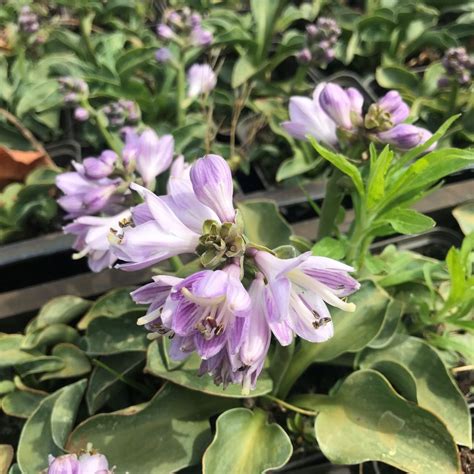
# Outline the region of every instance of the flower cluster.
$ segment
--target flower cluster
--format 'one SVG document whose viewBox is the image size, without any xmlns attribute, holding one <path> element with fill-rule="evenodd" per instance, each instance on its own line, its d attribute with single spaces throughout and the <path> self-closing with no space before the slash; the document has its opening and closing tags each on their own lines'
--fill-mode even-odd
<svg viewBox="0 0 474 474">
<path fill-rule="evenodd" d="M 335 20 L 330 18 L 320 17 L 315 24 L 306 25 L 305 46 L 297 55 L 297 59 L 302 63 L 307 64 L 311 63 L 321 67 L 325 67 L 333 60 L 335 55 L 334 48 L 341 33 L 341 31 Z"/>
<path fill-rule="evenodd" d="M 39 23 L 37 14 L 32 11 L 29 6 L 23 6 L 21 9 L 20 14 L 18 18 L 18 24 L 20 31 L 27 34 L 31 34 L 36 33 L 39 29 Z"/>
<path fill-rule="evenodd" d="M 352 268 L 329 258 L 317 257 L 307 253 L 291 259 L 280 259 L 272 251 L 252 244 L 245 235 L 242 222 L 233 204 L 233 184 L 229 166 L 221 156 L 207 155 L 197 160 L 190 168 L 181 167 L 179 172 L 170 177 L 167 195 L 159 196 L 138 185 L 131 185 L 144 199 L 144 203 L 132 209 L 132 223 L 113 234 L 113 252 L 122 261 L 118 267 L 128 271 L 140 270 L 177 255 L 194 253 L 199 259 L 201 270 L 184 278 L 166 275 L 156 276 L 152 282 L 134 291 L 131 296 L 138 303 L 149 304 L 148 313 L 137 321 L 151 332 L 151 339 L 167 334 L 171 337 L 170 356 L 179 361 L 195 351 L 202 360 L 200 374 L 211 374 L 217 384 L 240 383 L 246 392 L 254 387 L 265 362 L 272 333 L 282 346 L 290 344 L 296 335 L 313 342 L 323 342 L 333 335 L 332 321 L 327 304 L 350 312 L 356 308 L 342 299 L 359 288 L 358 282 L 348 275 Z"/>
<path fill-rule="evenodd" d="M 471 82 L 474 69 L 474 60 L 469 55 L 464 47 L 459 47 L 455 48 L 451 48 L 447 50 L 442 60 L 442 63 L 446 71 L 446 75 L 439 79 L 438 83 L 440 87 L 445 87 L 450 85 L 450 78 L 454 78 L 461 86 L 468 86 Z"/>
<path fill-rule="evenodd" d="M 106 150 L 98 157 L 85 158 L 82 163 L 72 162 L 75 170 L 61 174 L 56 178 L 56 185 L 65 194 L 58 199 L 58 203 L 68 213 L 66 218 L 75 219 L 72 223 L 65 226 L 63 231 L 77 236 L 74 247 L 77 251 L 76 258 L 87 255 L 90 268 L 96 272 L 112 265 L 116 260 L 115 255 L 111 253 L 108 235 L 111 227 L 126 226 L 130 219 L 129 208 L 131 204 L 128 186 L 130 182 L 139 181 L 149 188 L 154 188 L 155 178 L 170 167 L 174 151 L 174 138 L 170 135 L 158 136 L 153 130 L 147 129 L 140 134 L 131 129 L 127 129 L 125 139 L 125 143 L 120 158 L 114 151 Z M 99 213 L 103 216 L 94 216 Z"/>
<path fill-rule="evenodd" d="M 49 466 L 45 474 L 113 474 L 114 470 L 109 468 L 109 464 L 107 458 L 102 454 L 92 451 L 87 451 L 78 456 L 75 454 L 68 454 L 56 457 L 49 455 Z"/>
<path fill-rule="evenodd" d="M 186 7 L 181 10 L 174 10 L 165 12 L 162 23 L 158 24 L 156 30 L 158 36 L 165 42 L 175 42 L 184 48 L 189 47 L 203 47 L 211 45 L 213 41 L 213 33 L 202 26 L 202 18 L 200 14 Z M 167 48 L 163 48 L 161 54 L 157 55 L 163 60 L 167 55 L 163 51 L 167 51 L 170 57 L 165 60 L 171 59 L 171 54 Z"/>
<path fill-rule="evenodd" d="M 108 121 L 111 128 L 120 128 L 124 126 L 131 126 L 135 125 L 139 122 L 141 115 L 138 105 L 134 101 L 123 99 L 117 101 L 106 105 L 101 109 Z"/>
<path fill-rule="evenodd" d="M 82 99 L 87 97 L 89 91 L 87 83 L 83 80 L 79 78 L 69 77 L 71 76 L 66 76 L 58 79 L 59 85 L 59 89 L 63 96 L 65 104 L 70 104 L 75 105 L 79 103 Z"/>
<path fill-rule="evenodd" d="M 362 95 L 357 89 L 350 87 L 345 89 L 335 83 L 320 83 L 314 91 L 312 99 L 305 97 L 294 96 L 290 98 L 289 110 L 290 120 L 281 124 L 289 134 L 297 139 L 304 140 L 309 135 L 320 141 L 335 147 L 343 143 L 350 143 L 364 138 L 378 143 L 389 144 L 401 150 L 407 150 L 422 144 L 431 137 L 431 133 L 424 128 L 404 123 L 410 112 L 409 106 L 404 102 L 397 91 L 390 91 L 377 101 L 369 106 L 367 112 L 363 113 L 364 99 Z"/>
</svg>

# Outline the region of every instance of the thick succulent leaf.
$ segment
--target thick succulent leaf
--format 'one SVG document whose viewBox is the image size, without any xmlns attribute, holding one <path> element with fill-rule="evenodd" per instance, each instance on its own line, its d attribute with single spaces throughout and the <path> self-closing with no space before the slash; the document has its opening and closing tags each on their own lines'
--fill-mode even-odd
<svg viewBox="0 0 474 474">
<path fill-rule="evenodd" d="M 57 371 L 45 373 L 41 378 L 42 381 L 46 380 L 67 378 L 83 376 L 91 371 L 91 365 L 89 359 L 83 351 L 73 344 L 63 343 L 54 347 L 51 354 L 63 361 L 64 367 Z"/>
<path fill-rule="evenodd" d="M 21 348 L 25 350 L 30 350 L 56 344 L 60 342 L 68 342 L 75 343 L 79 338 L 79 334 L 74 328 L 62 323 L 53 323 L 45 327 L 27 333 L 22 341 Z"/>
<path fill-rule="evenodd" d="M 0 447 L 0 473 L 7 473 L 13 459 L 14 455 L 14 450 L 12 446 L 10 445 L 5 444 L 1 444 Z"/>
<path fill-rule="evenodd" d="M 94 414 L 114 396 L 123 386 L 123 382 L 110 372 L 100 366 L 96 366 L 93 371 L 89 381 L 86 396 L 86 400 L 88 408 L 90 414 Z M 145 360 L 145 354 L 141 351 L 137 352 L 129 352 L 105 357 L 100 361 L 122 376 L 127 376 L 138 369 Z"/>
<path fill-rule="evenodd" d="M 218 474 L 222 473 L 231 474 L 259 474 L 267 472 L 272 469 L 277 469 L 285 465 L 291 457 L 293 450 L 291 440 L 284 430 L 277 424 L 268 422 L 266 412 L 258 408 L 253 411 L 243 408 L 235 408 L 220 415 L 217 421 L 215 437 L 203 456 L 203 474 Z"/>
<path fill-rule="evenodd" d="M 159 344 L 154 343 L 149 346 L 147 357 L 147 361 L 146 372 L 159 377 L 169 380 L 178 385 L 194 390 L 217 396 L 238 398 L 259 396 L 271 392 L 272 388 L 272 382 L 267 373 L 263 371 L 258 380 L 255 390 L 251 391 L 249 395 L 242 394 L 242 387 L 239 385 L 230 385 L 225 389 L 221 386 L 215 385 L 212 378 L 208 375 L 199 376 L 198 372 L 200 364 L 200 358 L 195 354 L 193 354 L 181 364 L 172 364 L 171 366 L 167 363 L 166 356 Z"/>
<path fill-rule="evenodd" d="M 1 402 L 1 407 L 5 414 L 21 418 L 27 418 L 32 414 L 39 404 L 47 395 L 47 393 L 24 391 L 17 390 L 6 395 Z"/>
<path fill-rule="evenodd" d="M 465 400 L 455 383 L 451 378 L 441 359 L 433 348 L 423 340 L 413 337 L 398 335 L 390 345 L 378 350 L 368 349 L 362 353 L 359 362 L 361 368 L 369 368 L 381 362 L 390 361 L 395 362 L 403 366 L 407 372 L 411 374 L 416 383 L 416 398 L 419 405 L 435 413 L 446 425 L 457 443 L 467 446 L 471 446 L 471 429 L 469 411 Z M 391 381 L 390 373 L 385 373 L 382 368 L 378 367 Z"/>
<path fill-rule="evenodd" d="M 23 336 L 19 334 L 0 334 L 0 368 L 10 367 L 23 362 L 34 360 L 36 356 L 32 353 L 21 350 L 21 344 L 23 340 Z"/>
<path fill-rule="evenodd" d="M 55 298 L 51 300 L 45 305 L 42 308 L 36 319 L 35 329 L 37 329 L 48 326 L 51 324 L 60 323 L 67 324 L 84 313 L 90 305 L 90 302 L 79 297 L 71 295 L 66 295 Z"/>
<path fill-rule="evenodd" d="M 369 347 L 374 348 L 379 348 L 384 347 L 390 343 L 396 335 L 397 326 L 399 325 L 403 314 L 404 306 L 400 301 L 392 300 L 387 306 L 383 324 L 375 338 L 369 343 Z"/>
<path fill-rule="evenodd" d="M 343 383 L 335 395 L 323 399 L 317 395 L 302 395 L 293 399 L 292 403 L 321 412 L 316 418 L 315 431 L 319 447 L 330 461 L 337 464 L 358 464 L 371 460 L 380 461 L 412 474 L 441 473 L 456 473 L 460 471 L 459 461 L 455 442 L 443 422 L 432 413 L 404 399 L 395 392 L 383 375 L 373 370 L 361 370 L 350 375 Z"/>
<path fill-rule="evenodd" d="M 18 373 L 23 377 L 30 375 L 35 374 L 46 372 L 52 372 L 57 371 L 63 368 L 65 364 L 60 358 L 53 356 L 39 356 L 32 360 L 26 361 L 16 365 L 15 368 Z"/>
<path fill-rule="evenodd" d="M 137 319 L 143 314 L 140 310 L 136 310 L 125 313 L 118 318 L 100 317 L 93 319 L 88 326 L 85 339 L 86 349 L 87 353 L 93 355 L 110 355 L 129 351 L 146 350 L 149 343 L 145 330 L 136 324 Z"/>
<path fill-rule="evenodd" d="M 22 472 L 38 472 L 48 467 L 48 454 L 55 456 L 64 454 L 63 443 L 57 444 L 63 440 L 73 425 L 77 410 L 86 386 L 86 381 L 82 380 L 57 391 L 45 398 L 39 405 L 24 425 L 20 438 L 17 453 L 17 461 Z"/>
<path fill-rule="evenodd" d="M 86 313 L 77 324 L 77 328 L 80 330 L 85 330 L 90 322 L 94 319 L 100 316 L 117 317 L 138 307 L 136 303 L 134 303 L 130 296 L 130 292 L 135 288 L 132 287 L 127 287 L 123 288 L 115 289 L 107 293 L 95 301 Z"/>
<path fill-rule="evenodd" d="M 116 465 L 120 472 L 141 472 L 149 474 L 159 474 L 173 472 L 199 462 L 203 452 L 211 439 L 209 417 L 235 406 L 235 401 L 220 397 L 214 397 L 179 387 L 169 383 L 158 392 L 150 402 L 139 407 L 130 407 L 115 413 L 95 415 L 79 425 L 70 436 L 67 448 L 73 452 L 86 448 L 86 443 L 91 442 L 95 448 L 106 455 L 111 465 Z"/>
<path fill-rule="evenodd" d="M 292 233 L 291 228 L 281 215 L 275 203 L 271 201 L 253 200 L 246 200 L 238 204 L 238 208 L 244 223 L 245 233 L 251 243 L 262 245 L 270 249 L 288 244 Z"/>
<path fill-rule="evenodd" d="M 334 324 L 334 336 L 326 342 L 314 344 L 303 341 L 297 354 L 308 362 L 327 361 L 331 360 L 346 352 L 356 352 L 362 349 L 376 337 L 383 325 L 387 306 L 390 300 L 388 295 L 383 290 L 368 281 L 363 283 L 359 291 L 348 299 L 357 305 L 354 313 L 349 313 L 336 309 L 331 311 Z"/>
</svg>

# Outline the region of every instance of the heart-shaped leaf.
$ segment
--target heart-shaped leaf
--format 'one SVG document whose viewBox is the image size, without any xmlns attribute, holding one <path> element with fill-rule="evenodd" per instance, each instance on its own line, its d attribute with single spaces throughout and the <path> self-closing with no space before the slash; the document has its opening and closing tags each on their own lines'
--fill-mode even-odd
<svg viewBox="0 0 474 474">
<path fill-rule="evenodd" d="M 63 343 L 54 347 L 51 354 L 64 362 L 64 367 L 57 371 L 45 373 L 41 378 L 42 381 L 46 380 L 76 377 L 82 376 L 90 372 L 91 366 L 89 359 L 83 351 L 73 344 Z"/>
<path fill-rule="evenodd" d="M 220 415 L 217 421 L 215 437 L 203 456 L 203 474 L 219 474 L 224 472 L 228 474 L 260 474 L 284 466 L 290 458 L 293 450 L 290 438 L 282 428 L 276 423 L 268 423 L 266 412 L 257 408 L 253 411 L 243 408 L 235 408 Z"/>
</svg>

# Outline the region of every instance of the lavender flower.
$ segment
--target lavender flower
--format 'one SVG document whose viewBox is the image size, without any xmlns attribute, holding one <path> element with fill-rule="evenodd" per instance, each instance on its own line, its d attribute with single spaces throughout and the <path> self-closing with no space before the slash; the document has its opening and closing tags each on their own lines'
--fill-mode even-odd
<svg viewBox="0 0 474 474">
<path fill-rule="evenodd" d="M 305 48 L 300 51 L 297 55 L 297 59 L 303 64 L 312 63 L 321 67 L 325 67 L 333 60 L 335 55 L 334 50 L 335 46 L 340 35 L 341 31 L 335 20 L 328 18 L 320 17 L 315 24 L 311 24 L 306 26 Z"/>
<path fill-rule="evenodd" d="M 68 454 L 56 457 L 49 455 L 49 467 L 46 474 L 113 474 L 113 469 L 109 469 L 109 465 L 106 457 L 102 454 L 91 452 L 82 453 L 78 458 L 76 454 Z"/>
<path fill-rule="evenodd" d="M 72 247 L 79 252 L 72 257 L 76 259 L 87 256 L 89 268 L 94 272 L 98 272 L 113 265 L 118 258 L 112 253 L 109 239 L 109 235 L 112 228 L 117 236 L 122 232 L 122 228 L 128 225 L 132 214 L 128 210 L 111 217 L 81 216 L 63 228 L 65 233 L 78 236 Z"/>
<path fill-rule="evenodd" d="M 168 26 L 164 24 L 159 24 L 157 27 L 156 31 L 158 36 L 162 39 L 171 39 L 174 37 L 174 33 L 172 29 Z"/>
<path fill-rule="evenodd" d="M 89 91 L 87 83 L 83 80 L 79 78 L 74 78 L 69 76 L 65 76 L 58 79 L 59 86 L 59 90 L 62 94 L 64 98 L 64 102 L 68 104 L 75 104 L 79 103 L 82 99 L 87 97 Z"/>
<path fill-rule="evenodd" d="M 449 77 L 454 78 L 462 86 L 467 86 L 471 83 L 472 75 L 474 68 L 474 61 L 468 54 L 464 47 L 458 47 L 456 48 L 451 48 L 447 50 L 442 60 L 442 63 L 446 71 L 447 76 L 440 78 L 438 84 L 442 87 L 449 85 Z"/>
<path fill-rule="evenodd" d="M 68 172 L 61 174 L 56 177 L 56 186 L 65 194 L 57 200 L 59 204 L 68 213 L 66 218 L 71 219 L 85 215 L 89 215 L 110 209 L 121 201 L 121 197 L 114 194 L 122 181 L 119 179 L 113 179 L 105 178 L 93 180 L 86 177 L 84 166 L 75 162 L 76 172 Z"/>
<path fill-rule="evenodd" d="M 174 138 L 170 135 L 164 135 L 160 138 L 152 129 L 147 129 L 139 135 L 131 131 L 127 134 L 124 149 L 124 153 L 127 165 L 133 160 L 135 162 L 137 170 L 143 179 L 145 186 L 150 187 L 156 177 L 168 169 L 172 161 L 174 146 Z"/>
<path fill-rule="evenodd" d="M 408 150 L 424 143 L 433 135 L 426 129 L 409 124 L 399 124 L 389 130 L 377 134 L 378 139 L 383 143 L 387 143 L 401 150 Z M 436 142 L 430 146 L 429 151 L 433 150 L 436 146 Z"/>
<path fill-rule="evenodd" d="M 101 110 L 105 115 L 109 123 L 109 125 L 115 128 L 119 128 L 125 125 L 134 125 L 139 122 L 141 114 L 137 104 L 131 100 L 121 99 L 104 106 Z"/>
<path fill-rule="evenodd" d="M 409 106 L 403 101 L 400 95 L 396 90 L 390 91 L 375 103 L 370 106 L 365 118 L 365 127 L 368 129 L 376 129 L 379 131 L 385 131 L 403 122 L 409 116 L 410 110 Z"/>
<path fill-rule="evenodd" d="M 74 117 L 77 121 L 84 122 L 88 120 L 90 115 L 87 109 L 86 109 L 82 107 L 77 107 L 74 111 Z"/>
<path fill-rule="evenodd" d="M 266 298 L 268 322 L 274 335 L 282 345 L 291 344 L 294 332 L 300 337 L 311 342 L 322 342 L 332 337 L 333 333 L 332 319 L 326 304 L 334 306 L 342 310 L 351 312 L 355 310 L 355 304 L 347 303 L 340 299 L 351 294 L 359 289 L 359 283 L 347 274 L 354 268 L 328 258 L 312 256 L 309 252 L 292 259 L 283 260 L 276 257 L 267 252 L 254 250 L 252 255 L 257 265 L 265 276 L 268 282 Z"/>
<path fill-rule="evenodd" d="M 82 164 L 82 167 L 77 168 L 86 178 L 93 179 L 99 179 L 104 178 L 108 176 L 113 172 L 115 163 L 117 162 L 118 158 L 117 154 L 111 150 L 104 150 L 98 158 L 91 157 L 85 158 Z"/>
<path fill-rule="evenodd" d="M 325 86 L 325 83 L 321 83 L 315 88 L 312 99 L 306 97 L 294 96 L 290 98 L 289 109 L 290 121 L 282 123 L 283 128 L 292 136 L 301 140 L 306 140 L 306 136 L 310 135 L 318 140 L 331 145 L 335 145 L 338 141 L 336 133 L 336 125 L 323 109 L 320 104 L 319 98 L 322 90 Z"/>
<path fill-rule="evenodd" d="M 333 83 L 327 83 L 321 92 L 319 99 L 320 104 L 322 108 L 331 119 L 335 122 L 337 126 L 350 131 L 353 127 L 351 117 L 352 105 L 351 100 L 346 91 L 338 85 Z"/>
<path fill-rule="evenodd" d="M 31 34 L 36 33 L 39 29 L 39 25 L 38 16 L 33 12 L 31 10 L 29 6 L 22 6 L 18 20 L 19 30 L 27 34 Z"/>
<path fill-rule="evenodd" d="M 155 53 L 155 57 L 158 62 L 161 63 L 166 63 L 170 61 L 172 57 L 172 55 L 171 51 L 167 48 L 163 47 L 164 48 L 159 48 Z"/>
<path fill-rule="evenodd" d="M 188 96 L 192 98 L 202 94 L 206 94 L 215 88 L 217 81 L 216 75 L 210 66 L 206 64 L 194 64 L 188 71 L 187 75 L 188 85 Z"/>
<path fill-rule="evenodd" d="M 196 26 L 191 33 L 191 40 L 193 45 L 198 46 L 209 46 L 213 41 L 213 34 L 209 31 L 204 29 L 200 26 Z"/>
</svg>

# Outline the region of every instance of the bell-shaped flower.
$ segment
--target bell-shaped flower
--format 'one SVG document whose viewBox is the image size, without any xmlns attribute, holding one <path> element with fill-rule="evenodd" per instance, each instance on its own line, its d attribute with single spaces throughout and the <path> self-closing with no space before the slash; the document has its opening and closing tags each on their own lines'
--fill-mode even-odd
<svg viewBox="0 0 474 474">
<path fill-rule="evenodd" d="M 113 470 L 109 469 L 109 464 L 107 459 L 105 455 L 98 453 L 91 453 L 87 452 L 79 455 L 80 470 L 80 474 L 112 474 Z"/>
<path fill-rule="evenodd" d="M 327 83 L 322 90 L 319 99 L 320 104 L 322 108 L 336 124 L 338 126 L 346 130 L 350 130 L 354 127 L 351 119 L 352 103 L 350 98 L 346 91 L 340 86 L 334 83 Z"/>
<path fill-rule="evenodd" d="M 222 222 L 233 222 L 235 219 L 235 210 L 233 204 L 233 184 L 231 172 L 228 164 L 223 158 L 217 155 L 207 155 L 202 158 L 198 159 L 193 165 L 190 172 L 190 177 L 195 195 L 206 206 L 214 210 L 217 215 Z"/>
<path fill-rule="evenodd" d="M 86 178 L 93 179 L 99 179 L 104 178 L 108 176 L 113 172 L 115 164 L 118 158 L 117 154 L 111 150 L 104 150 L 98 158 L 90 157 L 84 159 L 82 165 L 84 165 L 82 169 Z"/>
<path fill-rule="evenodd" d="M 400 124 L 388 130 L 377 134 L 378 139 L 383 143 L 386 143 L 392 145 L 397 148 L 404 151 L 408 150 L 424 143 L 433 135 L 426 129 L 409 124 Z M 429 147 L 428 151 L 433 150 L 436 146 L 436 142 Z"/>
<path fill-rule="evenodd" d="M 113 242 L 113 251 L 117 257 L 127 263 L 118 266 L 123 269 L 130 271 L 138 270 L 183 253 L 193 253 L 199 241 L 199 234 L 187 227 L 173 211 L 163 198 L 138 185 L 134 184 L 130 186 L 143 197 L 146 206 L 141 205 L 137 207 L 140 213 L 140 224 L 136 223 L 136 212 L 132 209 L 132 216 L 136 227 L 125 228 L 122 236 L 109 235 Z"/>
<path fill-rule="evenodd" d="M 72 247 L 79 252 L 72 257 L 79 258 L 87 256 L 89 268 L 94 272 L 98 272 L 106 268 L 110 267 L 116 262 L 117 258 L 111 250 L 111 245 L 109 240 L 109 236 L 111 229 L 120 234 L 121 232 L 121 226 L 126 226 L 130 222 L 131 214 L 128 210 L 111 217 L 82 216 L 72 222 L 64 227 L 64 232 L 70 234 L 76 235 L 77 237 Z"/>
<path fill-rule="evenodd" d="M 387 93 L 380 99 L 370 106 L 364 119 L 365 127 L 369 130 L 373 130 L 379 132 L 384 132 L 401 123 L 409 116 L 410 110 L 409 106 L 405 103 L 400 95 L 397 91 L 393 90 Z"/>
<path fill-rule="evenodd" d="M 317 140 L 327 144 L 333 145 L 337 144 L 336 125 L 334 122 L 322 108 L 319 100 L 321 92 L 325 85 L 323 82 L 315 88 L 312 99 L 306 97 L 296 96 L 290 97 L 289 110 L 290 121 L 282 122 L 283 128 L 292 136 L 300 140 L 306 140 L 306 135 L 311 135 Z"/>
<path fill-rule="evenodd" d="M 144 182 L 147 187 L 151 186 L 157 176 L 167 170 L 171 164 L 174 150 L 174 140 L 172 135 L 165 135 L 160 138 L 153 130 L 147 129 L 140 136 L 127 135 L 129 143 L 126 142 L 124 149 L 127 156 L 127 161 L 130 161 L 130 157 L 135 160 L 137 170 L 143 179 Z"/>
<path fill-rule="evenodd" d="M 119 202 L 123 198 L 114 195 L 118 187 L 122 183 L 121 179 L 114 179 L 104 178 L 96 180 L 89 179 L 84 176 L 84 169 L 81 165 L 75 164 L 82 172 L 68 172 L 60 174 L 56 178 L 56 186 L 65 194 L 58 199 L 59 205 L 68 212 L 67 218 L 72 219 L 80 216 L 93 214 L 106 210 Z"/>
<path fill-rule="evenodd" d="M 61 456 L 55 457 L 50 455 L 48 460 L 49 462 L 49 466 L 46 474 L 81 474 L 80 463 L 78 459 L 76 454 L 66 454 Z"/>
<path fill-rule="evenodd" d="M 268 322 L 273 333 L 282 345 L 288 345 L 292 341 L 293 333 L 311 342 L 324 342 L 333 336 L 332 320 L 327 305 L 333 306 L 345 311 L 351 312 L 355 310 L 355 304 L 345 302 L 341 298 L 349 295 L 357 290 L 360 286 L 356 280 L 349 276 L 347 272 L 353 272 L 353 268 L 329 258 L 313 256 L 309 253 L 303 254 L 296 258 L 288 259 L 280 259 L 268 252 L 251 250 L 257 265 L 268 281 L 266 307 Z"/>
<path fill-rule="evenodd" d="M 195 64 L 190 67 L 187 74 L 188 88 L 188 96 L 192 98 L 208 93 L 215 88 L 217 81 L 217 76 L 208 64 Z"/>
</svg>

